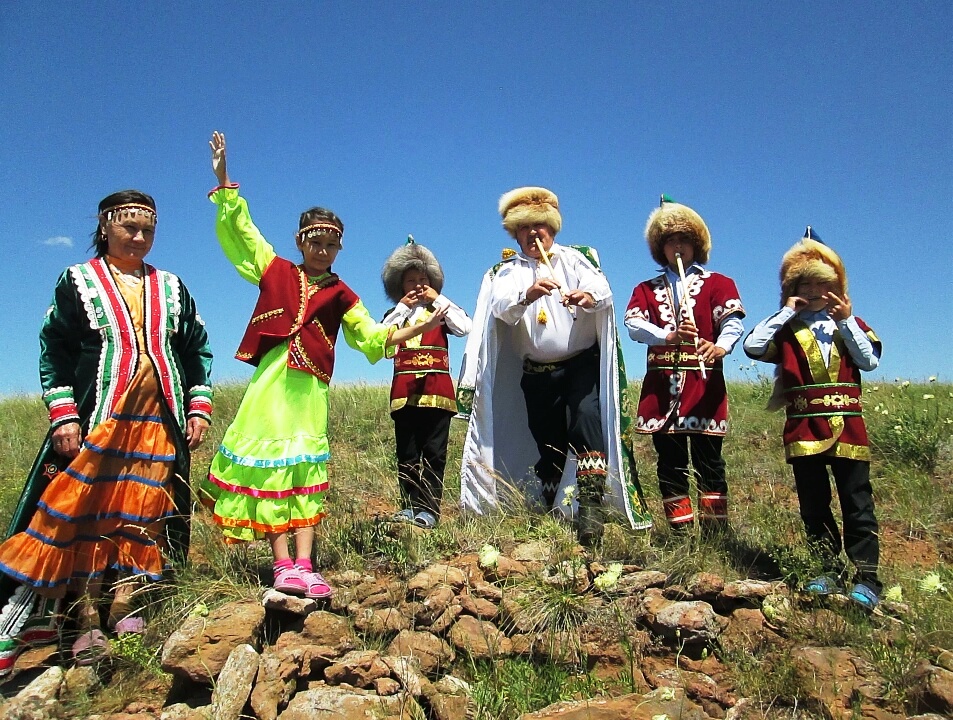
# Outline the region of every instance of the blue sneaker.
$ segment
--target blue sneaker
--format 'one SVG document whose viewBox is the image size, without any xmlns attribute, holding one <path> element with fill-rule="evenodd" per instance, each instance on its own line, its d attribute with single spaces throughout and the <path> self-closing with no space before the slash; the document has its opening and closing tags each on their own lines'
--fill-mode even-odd
<svg viewBox="0 0 953 720">
<path fill-rule="evenodd" d="M 876 592 L 862 583 L 859 583 L 854 585 L 849 594 L 849 598 L 868 612 L 873 611 L 879 603 L 879 598 Z"/>
<path fill-rule="evenodd" d="M 414 523 L 415 518 L 413 508 L 407 508 L 399 511 L 392 516 L 392 520 L 396 522 L 409 523 Z"/>
<path fill-rule="evenodd" d="M 433 529 L 437 524 L 437 518 L 430 512 L 426 510 L 420 510 L 414 516 L 413 522 L 417 526 L 426 529 Z"/>
<path fill-rule="evenodd" d="M 804 592 L 818 596 L 825 596 L 837 593 L 840 589 L 835 579 L 827 575 L 822 575 L 808 582 L 803 588 Z"/>
</svg>

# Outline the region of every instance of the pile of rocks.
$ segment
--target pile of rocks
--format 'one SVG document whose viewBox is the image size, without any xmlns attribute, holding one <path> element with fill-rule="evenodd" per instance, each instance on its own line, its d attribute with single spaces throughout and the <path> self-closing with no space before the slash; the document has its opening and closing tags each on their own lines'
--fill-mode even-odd
<svg viewBox="0 0 953 720">
<path fill-rule="evenodd" d="M 603 567 L 578 558 L 552 564 L 547 545 L 527 542 L 489 561 L 471 553 L 426 568 L 408 580 L 343 571 L 329 578 L 337 591 L 328 606 L 266 590 L 261 602 L 234 602 L 189 619 L 163 644 L 162 668 L 176 678 L 168 705 L 158 708 L 139 702 L 103 719 L 149 718 L 167 720 L 233 720 L 250 716 L 261 720 L 400 719 L 462 720 L 474 714 L 469 685 L 454 672 L 464 664 L 521 655 L 573 665 L 609 680 L 624 676 L 633 693 L 617 697 L 561 703 L 523 717 L 528 720 L 585 718 L 589 720 L 762 718 L 763 707 L 737 694 L 728 671 L 711 649 L 757 654 L 781 647 L 788 649 L 811 694 L 798 700 L 813 713 L 833 718 L 864 716 L 881 720 L 906 717 L 882 705 L 884 683 L 869 664 L 847 648 L 792 645 L 785 632 L 806 617 L 784 584 L 749 580 L 727 582 L 715 575 L 701 574 L 682 584 L 672 583 L 666 574 L 630 566 Z M 2 718 L 60 718 L 57 699 L 92 688 L 97 677 L 86 669 L 51 668 L 0 709 Z M 941 713 L 953 714 L 953 673 L 949 668 L 923 666 L 918 686 L 919 706 Z M 547 595 L 572 604 L 579 624 L 555 629 L 548 626 Z M 811 623 L 839 616 L 837 608 L 811 608 Z"/>
</svg>

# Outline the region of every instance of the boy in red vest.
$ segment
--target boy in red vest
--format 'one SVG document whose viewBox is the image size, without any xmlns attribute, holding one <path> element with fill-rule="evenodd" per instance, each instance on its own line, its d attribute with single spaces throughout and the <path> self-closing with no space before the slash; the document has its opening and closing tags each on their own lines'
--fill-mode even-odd
<svg viewBox="0 0 953 720">
<path fill-rule="evenodd" d="M 734 280 L 706 268 L 711 248 L 710 230 L 697 212 L 664 196 L 660 205 L 649 217 L 645 232 L 652 258 L 663 268 L 662 274 L 635 287 L 623 320 L 632 339 L 648 345 L 647 368 L 638 407 L 635 432 L 651 434 L 658 455 L 657 470 L 665 515 L 672 529 L 681 532 L 692 526 L 695 517 L 689 486 L 689 451 L 698 482 L 698 513 L 701 530 L 708 532 L 728 527 L 728 491 L 722 447 L 728 427 L 728 399 L 721 361 L 742 337 L 744 309 Z"/>
<path fill-rule="evenodd" d="M 871 371 L 879 365 L 881 341 L 861 319 L 854 316 L 847 292 L 846 272 L 839 256 L 822 242 L 809 225 L 804 238 L 784 255 L 781 266 L 781 310 L 757 325 L 743 342 L 748 357 L 777 364 L 775 407 L 785 407 L 786 415 L 783 437 L 787 462 L 792 465 L 801 513 L 809 541 L 822 552 L 828 572 L 806 584 L 805 591 L 822 596 L 837 591 L 838 559 L 842 547 L 856 569 L 849 597 L 867 611 L 877 606 L 882 585 L 878 577 L 879 552 L 878 529 L 869 475 L 870 450 L 861 405 L 861 371 Z M 840 502 L 844 527 L 843 542 L 831 509 L 832 498 L 828 466 L 833 475 Z"/>
<path fill-rule="evenodd" d="M 409 522 L 426 529 L 432 529 L 439 520 L 450 423 L 456 409 L 455 393 L 450 373 L 448 346 L 448 332 L 460 338 L 470 332 L 472 323 L 466 313 L 442 294 L 445 274 L 432 251 L 415 243 L 411 235 L 406 244 L 397 249 L 388 259 L 382 271 L 382 279 L 387 297 L 397 304 L 384 318 L 383 324 L 406 329 L 427 321 L 435 310 L 445 310 L 446 316 L 442 323 L 420 335 L 399 345 L 395 357 L 390 409 L 394 421 L 399 484 L 404 506 L 395 516 L 398 521 Z"/>
</svg>

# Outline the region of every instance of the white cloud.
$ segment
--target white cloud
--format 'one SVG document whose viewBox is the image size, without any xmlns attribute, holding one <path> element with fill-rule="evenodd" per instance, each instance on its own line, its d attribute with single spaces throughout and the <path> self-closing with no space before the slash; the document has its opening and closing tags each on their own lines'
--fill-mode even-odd
<svg viewBox="0 0 953 720">
<path fill-rule="evenodd" d="M 65 236 L 54 236 L 42 241 L 42 244 L 49 246 L 54 246 L 73 247 L 73 241 L 71 237 Z"/>
</svg>

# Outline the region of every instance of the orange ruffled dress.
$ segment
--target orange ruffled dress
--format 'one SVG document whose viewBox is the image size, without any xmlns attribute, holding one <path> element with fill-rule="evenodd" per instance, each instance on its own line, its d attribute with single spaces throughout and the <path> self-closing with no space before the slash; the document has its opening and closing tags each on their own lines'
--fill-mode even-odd
<svg viewBox="0 0 953 720">
<path fill-rule="evenodd" d="M 161 395 L 154 366 L 144 351 L 135 375 L 110 417 L 89 432 L 77 457 L 52 480 L 42 496 L 29 527 L 0 544 L 0 570 L 47 595 L 60 596 L 111 569 L 159 580 L 168 564 L 164 555 L 164 524 L 173 511 L 172 479 L 175 453 L 171 428 L 161 406 Z M 143 349 L 143 280 L 123 273 L 112 265 L 119 289 L 135 323 L 138 346 Z"/>
</svg>

